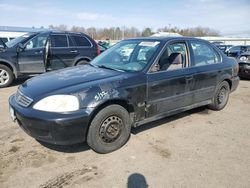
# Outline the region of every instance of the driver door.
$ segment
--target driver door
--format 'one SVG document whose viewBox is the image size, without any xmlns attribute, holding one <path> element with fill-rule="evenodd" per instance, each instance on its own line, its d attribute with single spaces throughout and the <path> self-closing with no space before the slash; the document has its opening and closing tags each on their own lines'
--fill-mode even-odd
<svg viewBox="0 0 250 188">
<path fill-rule="evenodd" d="M 23 73 L 41 73 L 46 72 L 45 65 L 45 47 L 48 37 L 49 34 L 47 33 L 43 33 L 37 35 L 31 39 L 25 44 L 25 48 L 23 50 L 19 50 L 17 58 L 18 58 L 18 63 L 20 72 Z"/>
</svg>

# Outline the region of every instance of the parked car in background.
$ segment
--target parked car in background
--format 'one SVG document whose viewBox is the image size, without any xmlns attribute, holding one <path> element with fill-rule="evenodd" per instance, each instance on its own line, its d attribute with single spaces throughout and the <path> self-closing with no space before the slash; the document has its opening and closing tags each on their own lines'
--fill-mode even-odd
<svg viewBox="0 0 250 188">
<path fill-rule="evenodd" d="M 215 45 L 225 54 L 227 54 L 227 51 L 234 45 L 225 45 L 219 44 L 221 45 Z"/>
<path fill-rule="evenodd" d="M 110 47 L 110 44 L 108 42 L 104 41 L 99 41 L 98 44 L 100 48 L 100 53 L 104 52 L 106 50 Z"/>
<path fill-rule="evenodd" d="M 243 53 L 238 57 L 237 61 L 238 59 L 239 69 L 239 77 L 241 78 L 245 78 L 250 79 L 250 51 L 248 51 Z"/>
<path fill-rule="evenodd" d="M 89 64 L 83 66 L 73 67 L 44 74 L 28 80 L 19 87 L 17 92 L 9 98 L 11 117 L 30 135 L 38 140 L 60 145 L 71 144 L 87 141 L 88 145 L 97 152 L 102 153 L 111 152 L 123 146 L 127 141 L 130 135 L 131 127 L 136 127 L 145 123 L 197 107 L 207 105 L 212 110 L 220 110 L 225 107 L 229 98 L 229 94 L 237 88 L 239 82 L 238 73 L 238 65 L 235 59 L 229 58 L 217 48 L 206 41 L 200 39 L 183 37 L 155 38 L 150 37 L 125 40 L 118 43 L 96 58 Z"/>
<path fill-rule="evenodd" d="M 46 32 L 30 33 L 12 40 L 6 43 L 1 47 L 0 56 L 0 88 L 8 86 L 12 83 L 13 80 L 21 76 L 26 75 L 37 74 L 72 66 L 84 64 L 88 63 L 100 53 L 100 49 L 94 40 L 90 37 L 82 33 L 65 32 L 53 31 L 44 31 Z"/>
<path fill-rule="evenodd" d="M 11 40 L 16 39 L 13 37 L 0 37 L 0 41 L 1 40 L 5 43 L 10 41 Z"/>
<path fill-rule="evenodd" d="M 230 57 L 234 57 L 236 58 L 242 53 L 250 50 L 250 46 L 243 45 L 239 45 L 237 46 L 233 46 L 227 50 L 226 54 Z"/>
</svg>

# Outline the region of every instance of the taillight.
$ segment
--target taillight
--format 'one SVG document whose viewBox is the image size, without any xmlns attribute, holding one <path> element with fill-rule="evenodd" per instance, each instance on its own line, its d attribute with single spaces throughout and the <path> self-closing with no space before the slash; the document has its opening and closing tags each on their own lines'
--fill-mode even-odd
<svg viewBox="0 0 250 188">
<path fill-rule="evenodd" d="M 100 47 L 101 46 L 97 45 L 97 55 L 100 55 L 101 51 Z"/>
<path fill-rule="evenodd" d="M 100 55 L 100 47 L 97 43 L 97 55 Z"/>
</svg>

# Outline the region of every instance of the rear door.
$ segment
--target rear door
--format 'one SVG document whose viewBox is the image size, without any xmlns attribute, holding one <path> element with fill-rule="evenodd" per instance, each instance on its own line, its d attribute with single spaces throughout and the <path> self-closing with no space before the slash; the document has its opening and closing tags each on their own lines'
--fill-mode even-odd
<svg viewBox="0 0 250 188">
<path fill-rule="evenodd" d="M 182 108 L 190 105 L 193 101 L 193 76 L 195 72 L 195 69 L 189 67 L 189 52 L 187 43 L 184 41 L 177 41 L 169 44 L 167 46 L 159 59 L 156 63 L 151 69 L 151 71 L 148 75 L 147 81 L 148 87 L 148 97 L 147 104 L 148 108 L 146 117 L 159 116 L 163 116 L 171 112 Z"/>
<path fill-rule="evenodd" d="M 195 89 L 194 96 L 194 102 L 198 103 L 201 102 L 211 99 L 214 93 L 217 84 L 224 67 L 222 63 L 222 59 L 220 55 L 209 43 L 201 41 L 195 40 L 191 40 L 190 42 L 189 40 L 191 52 L 191 66 L 196 69 L 196 73 L 194 76 L 195 86 L 194 91 Z"/>
<path fill-rule="evenodd" d="M 67 34 L 51 34 L 50 37 L 50 41 L 51 45 L 49 53 L 48 69 L 49 68 L 53 70 L 59 69 L 74 65 L 74 60 L 77 55 L 77 51 L 75 48 L 71 48 L 69 45 L 69 40 Z"/>
<path fill-rule="evenodd" d="M 26 43 L 24 49 L 19 51 L 17 56 L 18 60 L 19 69 L 21 73 L 40 73 L 45 72 L 45 65 L 44 67 L 45 59 L 45 55 L 44 57 L 45 49 L 45 45 L 47 41 L 49 33 L 42 33 L 35 36 Z"/>
<path fill-rule="evenodd" d="M 94 46 L 90 40 L 86 37 L 84 35 L 76 34 L 70 34 L 69 36 L 71 41 L 74 43 L 76 54 L 77 52 L 78 57 L 86 57 L 88 59 L 93 59 L 97 54 L 97 49 L 92 48 L 94 47 Z"/>
</svg>

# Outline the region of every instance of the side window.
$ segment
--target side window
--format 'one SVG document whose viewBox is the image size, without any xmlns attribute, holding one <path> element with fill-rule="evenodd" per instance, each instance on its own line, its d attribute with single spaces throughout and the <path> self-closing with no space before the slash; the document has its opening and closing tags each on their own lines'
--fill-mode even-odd
<svg viewBox="0 0 250 188">
<path fill-rule="evenodd" d="M 241 49 L 240 46 L 234 46 L 229 49 L 229 50 L 233 52 L 234 51 L 239 51 Z"/>
<path fill-rule="evenodd" d="M 91 45 L 91 44 L 87 38 L 83 36 L 77 35 L 72 35 L 71 34 L 70 39 L 72 42 L 73 44 L 74 42 L 74 46 L 83 47 L 90 47 Z"/>
<path fill-rule="evenodd" d="M 193 51 L 194 57 L 193 67 L 194 66 L 199 66 L 218 63 L 220 62 L 220 57 L 219 55 L 212 47 L 205 43 L 198 41 L 191 41 L 191 46 Z"/>
<path fill-rule="evenodd" d="M 68 47 L 68 43 L 67 36 L 65 35 L 51 35 L 51 46 L 54 47 Z"/>
<path fill-rule="evenodd" d="M 185 43 L 181 42 L 177 42 L 169 45 L 167 47 L 161 56 L 158 62 L 157 66 L 154 66 L 152 71 L 154 72 L 157 71 L 167 71 L 179 69 L 186 67 L 187 61 L 187 48 Z"/>
<path fill-rule="evenodd" d="M 4 38 L 0 38 L 4 43 L 8 42 L 8 38 L 2 37 Z"/>
<path fill-rule="evenodd" d="M 41 34 L 37 35 L 30 40 L 26 43 L 26 49 L 42 48 L 45 47 L 45 46 L 48 36 L 49 35 L 46 33 Z"/>
</svg>

